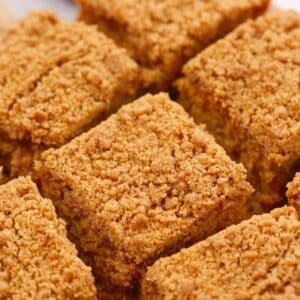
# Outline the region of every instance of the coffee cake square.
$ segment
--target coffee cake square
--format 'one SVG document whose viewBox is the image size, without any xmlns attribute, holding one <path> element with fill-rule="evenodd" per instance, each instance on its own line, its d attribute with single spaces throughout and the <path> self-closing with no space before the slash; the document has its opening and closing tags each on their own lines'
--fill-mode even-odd
<svg viewBox="0 0 300 300">
<path fill-rule="evenodd" d="M 270 208 L 281 201 L 285 190 L 285 186 L 299 168 L 300 142 L 300 30 L 300 17 L 296 12 L 280 12 L 264 16 L 241 26 L 222 40 L 208 48 L 187 64 L 184 68 L 184 76 L 176 84 L 179 94 L 179 101 L 198 123 L 206 123 L 209 130 L 224 147 L 234 160 L 242 162 L 246 167 L 250 181 L 256 189 L 255 198 L 266 207 Z"/>
<path fill-rule="evenodd" d="M 171 101 L 166 94 L 144 96 L 133 103 L 122 107 L 118 112 L 96 127 L 76 138 L 59 149 L 46 151 L 36 166 L 36 172 L 43 194 L 53 200 L 59 212 L 68 222 L 70 229 L 69 233 L 94 271 L 96 275 L 112 284 L 125 288 L 135 286 L 145 267 L 161 256 L 175 251 L 185 246 L 204 238 L 220 229 L 245 218 L 247 214 L 245 203 L 252 192 L 252 187 L 246 181 L 246 173 L 243 165 L 234 163 L 226 154 L 222 147 L 217 145 L 213 137 L 194 123 L 181 106 Z"/>
</svg>

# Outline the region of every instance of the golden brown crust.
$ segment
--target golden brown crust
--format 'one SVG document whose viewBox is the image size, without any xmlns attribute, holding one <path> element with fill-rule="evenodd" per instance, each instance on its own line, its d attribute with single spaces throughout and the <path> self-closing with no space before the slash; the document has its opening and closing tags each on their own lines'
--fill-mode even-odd
<svg viewBox="0 0 300 300">
<path fill-rule="evenodd" d="M 182 66 L 186 61 L 208 45 L 231 30 L 246 19 L 259 15 L 267 9 L 270 0 L 244 0 L 240 1 L 230 0 L 211 0 L 207 1 L 189 0 L 115 0 L 111 1 L 101 0 L 77 0 L 81 8 L 80 19 L 88 23 L 95 23 L 118 43 L 129 50 L 134 58 L 147 70 L 146 80 L 148 85 L 152 84 L 157 89 L 166 89 L 179 73 Z"/>
<path fill-rule="evenodd" d="M 54 201 L 58 209 L 71 225 L 70 233 L 86 255 L 86 259 L 93 265 L 96 274 L 110 280 L 114 284 L 127 287 L 139 277 L 143 267 L 164 253 L 171 252 L 191 242 L 199 240 L 221 228 L 245 218 L 245 202 L 253 190 L 245 180 L 246 175 L 243 167 L 231 161 L 222 148 L 216 144 L 213 138 L 193 122 L 179 105 L 169 100 L 166 94 L 153 95 L 147 95 L 131 104 L 123 107 L 106 121 L 57 150 L 46 151 L 42 156 L 42 162 L 37 165 L 38 176 L 44 193 Z"/>
<path fill-rule="evenodd" d="M 125 50 L 118 48 L 112 41 L 96 30 L 96 28 L 79 23 L 69 23 L 58 20 L 51 12 L 34 13 L 24 20 L 15 28 L 7 32 L 0 46 L 0 65 L 1 69 L 0 80 L 0 132 L 13 146 L 59 147 L 75 136 L 91 127 L 114 111 L 122 104 L 126 103 L 137 92 L 139 71 L 137 64 L 130 59 Z"/>
<path fill-rule="evenodd" d="M 293 181 L 290 183 L 288 185 L 287 197 L 288 197 L 289 204 L 295 207 L 300 215 L 300 173 L 297 173 Z"/>
<path fill-rule="evenodd" d="M 34 183 L 28 178 L 20 178 L 0 186 L 0 203 L 1 207 L 0 220 L 0 299 L 96 299 L 96 291 L 92 274 L 90 268 L 84 265 L 82 261 L 77 257 L 77 252 L 74 245 L 66 238 L 65 222 L 56 217 L 55 210 L 50 200 L 45 199 L 41 197 Z"/>
<path fill-rule="evenodd" d="M 299 37 L 300 29 L 300 16 L 294 12 L 279 12 L 262 17 L 254 21 L 250 21 L 241 26 L 225 38 L 201 53 L 184 67 L 184 78 L 177 81 L 177 87 L 181 95 L 181 103 L 195 118 L 197 122 L 207 122 L 209 130 L 213 132 L 217 139 L 235 159 L 243 162 L 248 170 L 250 180 L 256 188 L 257 192 L 256 196 L 264 204 L 272 205 L 281 199 L 284 187 L 299 165 L 300 131 L 300 111 L 299 90 L 300 78 L 299 57 L 300 41 Z"/>
<path fill-rule="evenodd" d="M 300 221 L 294 208 L 289 207 L 274 210 L 269 214 L 254 217 L 235 226 L 230 227 L 204 241 L 199 243 L 172 256 L 158 260 L 153 266 L 149 268 L 143 280 L 141 299 L 226 299 L 265 299 L 298 299 L 300 295 Z"/>
</svg>

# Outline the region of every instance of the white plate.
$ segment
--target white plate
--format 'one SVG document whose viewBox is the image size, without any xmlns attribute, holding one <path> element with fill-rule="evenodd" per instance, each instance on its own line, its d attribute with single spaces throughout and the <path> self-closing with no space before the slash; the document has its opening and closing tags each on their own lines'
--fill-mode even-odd
<svg viewBox="0 0 300 300">
<path fill-rule="evenodd" d="M 55 10 L 61 17 L 65 19 L 72 20 L 76 18 L 77 13 L 77 9 L 74 3 L 70 0 L 0 0 L 4 3 L 19 17 L 23 17 L 30 11 L 35 10 L 48 9 Z M 273 0 L 273 5 L 283 9 L 297 9 L 300 13 L 300 0 Z"/>
<path fill-rule="evenodd" d="M 300 1 L 298 0 L 274 0 L 274 5 L 275 5 L 283 9 L 294 9 L 300 12 Z"/>
<path fill-rule="evenodd" d="M 63 18 L 69 20 L 74 20 L 77 15 L 77 8 L 75 4 L 74 4 L 72 0 L 0 0 L 2 2 L 8 6 L 14 14 L 18 17 L 23 17 L 27 15 L 29 11 L 38 10 L 43 10 L 47 9 L 55 11 Z"/>
</svg>

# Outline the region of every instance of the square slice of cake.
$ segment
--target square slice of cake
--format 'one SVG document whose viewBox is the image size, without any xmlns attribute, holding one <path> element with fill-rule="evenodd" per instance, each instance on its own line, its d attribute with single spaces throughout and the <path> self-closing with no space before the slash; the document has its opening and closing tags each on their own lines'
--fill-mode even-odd
<svg viewBox="0 0 300 300">
<path fill-rule="evenodd" d="M 0 145 L 0 162 L 5 161 L 5 167 L 14 175 L 26 173 L 30 170 L 33 158 L 38 157 L 41 150 L 51 147 L 59 147 L 77 135 L 93 126 L 132 98 L 138 90 L 139 69 L 136 63 L 130 59 L 125 50 L 118 47 L 108 38 L 93 27 L 80 23 L 59 21 L 51 12 L 42 12 L 31 15 L 5 34 L 0 46 Z"/>
<path fill-rule="evenodd" d="M 170 84 L 179 74 L 182 66 L 185 62 L 207 46 L 233 29 L 248 18 L 253 18 L 264 12 L 268 8 L 269 0 L 194 0 L 91 0 L 77 0 L 81 10 L 80 19 L 87 23 L 97 24 L 101 30 L 111 37 L 120 45 L 128 49 L 132 57 L 142 66 L 146 86 L 153 90 L 166 90 Z"/>
<path fill-rule="evenodd" d="M 124 106 L 106 121 L 56 150 L 49 150 L 42 154 L 41 161 L 36 164 L 36 172 L 43 194 L 53 200 L 59 213 L 66 219 L 70 227 L 70 235 L 98 276 L 116 285 L 126 288 L 134 285 L 139 279 L 142 271 L 157 258 L 199 240 L 232 223 L 242 220 L 246 214 L 245 203 L 253 191 L 250 184 L 246 182 L 246 173 L 243 166 L 232 161 L 221 146 L 217 145 L 213 137 L 194 123 L 181 106 L 171 101 L 166 94 L 144 96 L 133 103 Z"/>
<path fill-rule="evenodd" d="M 286 184 L 300 167 L 300 27 L 300 17 L 297 13 L 291 11 L 276 13 L 264 16 L 242 25 L 222 40 L 208 48 L 187 64 L 184 68 L 184 77 L 177 81 L 176 85 L 180 95 L 178 100 L 194 118 L 196 122 L 207 124 L 208 129 L 224 147 L 234 160 L 242 162 L 245 166 L 248 172 L 249 179 L 256 189 L 255 199 L 268 208 L 272 207 L 283 198 Z"/>
<path fill-rule="evenodd" d="M 171 300 L 184 299 L 262 299 L 299 299 L 300 295 L 300 219 L 294 207 L 284 207 L 275 210 L 270 213 L 254 217 L 237 225 L 233 225 L 221 232 L 203 241 L 172 256 L 158 260 L 154 265 L 149 268 L 143 280 L 141 299 L 167 299 Z"/>
<path fill-rule="evenodd" d="M 77 251 L 75 247 L 67 238 L 66 233 L 65 222 L 56 216 L 55 209 L 50 200 L 41 197 L 35 184 L 28 178 L 20 178 L 0 186 L 0 299 L 81 299 L 89 300 L 96 299 L 96 290 L 91 268 L 86 266 L 77 256 Z"/>
</svg>

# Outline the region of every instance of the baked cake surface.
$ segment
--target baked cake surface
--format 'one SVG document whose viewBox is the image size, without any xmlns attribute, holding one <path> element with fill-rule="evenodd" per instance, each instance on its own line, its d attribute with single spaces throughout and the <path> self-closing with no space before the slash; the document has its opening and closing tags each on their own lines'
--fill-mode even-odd
<svg viewBox="0 0 300 300">
<path fill-rule="evenodd" d="M 106 121 L 57 150 L 49 150 L 43 154 L 41 162 L 37 164 L 37 173 L 43 193 L 53 200 L 58 210 L 70 224 L 70 234 L 93 267 L 96 274 L 116 285 L 127 288 L 138 280 L 143 269 L 159 256 L 174 251 L 183 246 L 199 240 L 232 223 L 237 222 L 246 217 L 245 204 L 253 189 L 245 180 L 246 174 L 242 165 L 234 163 L 216 143 L 210 135 L 193 122 L 179 105 L 171 101 L 166 94 L 145 95 L 133 103 L 123 107 Z"/>
</svg>

